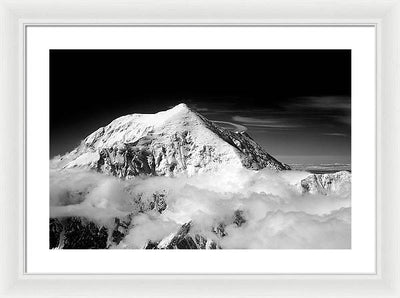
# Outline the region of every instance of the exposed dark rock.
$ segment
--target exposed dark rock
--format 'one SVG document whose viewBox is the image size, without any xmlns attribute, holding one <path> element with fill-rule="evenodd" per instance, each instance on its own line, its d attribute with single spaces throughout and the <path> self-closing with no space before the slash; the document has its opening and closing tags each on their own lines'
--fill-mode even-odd
<svg viewBox="0 0 400 298">
<path fill-rule="evenodd" d="M 205 249 L 206 248 L 207 240 L 206 238 L 198 234 L 196 235 L 195 236 L 195 242 L 199 248 L 200 247 L 201 249 Z"/>
<path fill-rule="evenodd" d="M 158 242 L 154 242 L 150 241 L 145 245 L 144 249 L 218 249 L 219 247 L 214 240 L 208 239 L 200 234 L 196 234 L 192 235 L 190 231 L 192 223 L 188 221 L 188 223 L 182 225 L 178 231 L 174 234 L 170 235 Z"/>
<path fill-rule="evenodd" d="M 195 241 L 198 249 L 217 249 L 221 248 L 216 244 L 216 242 L 212 240 L 210 240 L 201 235 L 197 234 L 195 236 Z"/>
<path fill-rule="evenodd" d="M 144 249 L 157 249 L 158 242 L 154 242 L 150 241 L 145 245 Z"/>
<path fill-rule="evenodd" d="M 159 191 L 157 191 L 153 193 L 150 197 L 143 193 L 131 193 L 134 204 L 139 212 L 146 212 L 150 210 L 154 210 L 160 213 L 161 213 L 166 210 L 168 206 L 167 203 L 167 193 L 163 190 Z"/>
<path fill-rule="evenodd" d="M 245 217 L 244 216 L 244 211 L 240 210 L 236 210 L 233 215 L 232 220 L 232 221 L 227 222 L 229 223 L 222 222 L 212 228 L 212 232 L 216 234 L 219 238 L 222 238 L 228 235 L 226 231 L 226 225 L 231 223 L 235 224 L 239 227 L 243 225 L 246 221 Z"/>
<path fill-rule="evenodd" d="M 198 248 L 195 242 L 192 237 L 188 235 L 188 236 L 183 237 L 178 240 L 175 247 L 170 247 L 168 248 L 185 249 L 196 249 Z"/>
<path fill-rule="evenodd" d="M 244 222 L 245 224 L 246 220 L 244 217 L 244 212 L 241 210 L 236 210 L 234 213 L 234 217 L 233 221 L 239 228 Z"/>
<path fill-rule="evenodd" d="M 212 230 L 216 235 L 222 238 L 223 237 L 227 235 L 225 229 L 226 225 L 224 223 L 220 223 L 220 224 L 217 225 L 219 226 L 214 227 Z"/>
<path fill-rule="evenodd" d="M 59 247 L 60 243 L 61 235 L 63 231 L 63 226 L 58 219 L 55 219 L 51 218 L 50 221 L 49 229 L 50 243 L 50 249 Z"/>
<path fill-rule="evenodd" d="M 125 237 L 129 230 L 129 228 L 132 218 L 132 214 L 131 214 L 123 218 L 114 218 L 114 225 L 111 234 L 107 227 L 99 225 L 83 217 L 51 218 L 49 227 L 50 231 L 50 249 L 54 248 L 73 249 L 105 249 L 112 245 L 117 244 Z"/>
<path fill-rule="evenodd" d="M 161 248 L 170 249 L 178 249 L 176 248 L 182 249 L 186 248 L 190 249 L 190 246 L 194 244 L 194 248 L 197 248 L 193 240 L 189 241 L 185 238 L 190 238 L 192 237 L 187 237 L 189 231 L 191 227 L 191 222 L 190 222 L 181 226 L 181 227 L 175 235 L 170 241 L 170 242 L 165 245 L 166 246 Z"/>
<path fill-rule="evenodd" d="M 130 214 L 124 218 L 115 218 L 114 221 L 114 226 L 112 234 L 112 242 L 116 244 L 119 244 L 126 235 L 128 234 L 130 225 L 132 220 L 132 214 Z"/>
<path fill-rule="evenodd" d="M 166 199 L 166 194 L 161 192 L 157 192 L 153 194 L 154 202 L 154 208 L 160 213 L 162 213 L 167 207 Z"/>
<path fill-rule="evenodd" d="M 62 249 L 103 249 L 107 248 L 107 243 L 108 235 L 107 228 L 98 226 L 94 223 L 82 218 L 74 217 L 70 217 L 62 220 L 63 224 L 64 234 L 63 245 Z"/>
<path fill-rule="evenodd" d="M 96 164 L 97 171 L 104 173 L 109 173 L 115 176 L 122 178 L 141 175 L 139 174 L 151 175 L 155 175 L 155 160 L 153 154 L 145 148 L 137 147 L 136 144 L 124 144 L 117 147 L 113 148 L 103 148 L 99 153 L 100 157 Z"/>
</svg>

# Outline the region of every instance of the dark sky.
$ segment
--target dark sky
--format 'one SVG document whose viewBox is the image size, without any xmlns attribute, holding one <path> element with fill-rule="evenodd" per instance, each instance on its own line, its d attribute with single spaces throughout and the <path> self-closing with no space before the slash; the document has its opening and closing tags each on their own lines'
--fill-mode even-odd
<svg viewBox="0 0 400 298">
<path fill-rule="evenodd" d="M 243 128 L 271 154 L 288 163 L 302 163 L 306 160 L 315 163 L 331 162 L 350 163 L 351 139 L 350 107 L 351 99 L 351 50 L 50 50 L 50 157 L 71 151 L 89 134 L 120 116 L 135 113 L 154 113 L 184 102 L 211 120 L 223 121 L 223 126 Z"/>
</svg>

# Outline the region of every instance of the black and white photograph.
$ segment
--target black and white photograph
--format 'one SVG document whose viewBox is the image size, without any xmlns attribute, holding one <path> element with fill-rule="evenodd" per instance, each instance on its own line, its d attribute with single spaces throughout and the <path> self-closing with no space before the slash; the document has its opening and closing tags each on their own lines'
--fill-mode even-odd
<svg viewBox="0 0 400 298">
<path fill-rule="evenodd" d="M 50 116 L 50 130 L 49 249 L 351 249 L 351 50 L 238 49 L 166 50 L 145 49 L 137 50 L 70 50 L 55 49 L 49 51 L 50 71 Z"/>
</svg>

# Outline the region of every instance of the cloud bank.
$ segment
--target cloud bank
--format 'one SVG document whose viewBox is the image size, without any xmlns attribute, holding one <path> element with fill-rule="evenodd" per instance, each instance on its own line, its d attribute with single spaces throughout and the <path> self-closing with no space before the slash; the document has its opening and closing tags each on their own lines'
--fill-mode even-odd
<svg viewBox="0 0 400 298">
<path fill-rule="evenodd" d="M 83 216 L 101 224 L 107 224 L 115 217 L 133 214 L 133 219 L 127 235 L 116 248 L 141 248 L 149 241 L 158 241 L 177 231 L 182 224 L 192 221 L 191 232 L 198 233 L 215 241 L 224 249 L 263 248 L 280 249 L 297 248 L 350 248 L 351 214 L 349 187 L 342 192 L 329 193 L 328 195 L 303 193 L 299 182 L 310 174 L 306 172 L 296 171 L 273 172 L 268 170 L 254 171 L 244 169 L 238 170 L 228 169 L 217 173 L 208 173 L 191 177 L 184 176 L 172 178 L 164 177 L 137 177 L 131 180 L 123 181 L 116 178 L 92 172 L 80 170 L 52 170 L 50 174 L 50 209 L 52 217 Z M 154 193 L 164 193 L 167 207 L 162 213 L 146 208 L 154 198 Z M 225 237 L 219 237 L 212 229 L 222 224 L 225 228 Z M 234 215 L 239 210 L 244 220 L 240 226 L 233 221 Z"/>
</svg>

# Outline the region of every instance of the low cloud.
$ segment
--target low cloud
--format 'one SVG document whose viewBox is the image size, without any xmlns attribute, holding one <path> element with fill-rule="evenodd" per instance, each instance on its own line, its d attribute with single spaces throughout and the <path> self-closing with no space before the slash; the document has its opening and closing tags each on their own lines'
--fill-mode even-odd
<svg viewBox="0 0 400 298">
<path fill-rule="evenodd" d="M 312 194 L 303 194 L 298 182 L 310 174 L 298 171 L 277 172 L 266 170 L 257 171 L 227 169 L 217 173 L 207 173 L 190 177 L 185 176 L 172 178 L 166 177 L 136 177 L 131 180 L 122 181 L 116 178 L 88 171 L 76 170 L 50 171 L 50 202 L 51 216 L 84 216 L 100 222 L 106 222 L 114 217 L 133 213 L 133 220 L 128 234 L 119 245 L 119 248 L 141 248 L 148 241 L 158 241 L 177 231 L 182 224 L 192 221 L 193 231 L 214 239 L 223 248 L 350 248 L 350 188 L 343 188 L 343 192 L 337 192 L 326 195 Z M 140 206 L 153 199 L 153 194 L 161 191 L 165 194 L 167 209 L 160 214 L 153 210 L 142 210 Z M 212 232 L 212 228 L 222 223 L 225 225 L 227 235 L 220 239 Z M 245 221 L 239 228 L 232 219 L 236 210 L 242 210 Z"/>
<path fill-rule="evenodd" d="M 149 240 L 154 242 L 159 241 L 167 235 L 177 231 L 180 227 L 180 225 L 173 221 L 168 220 L 164 220 L 156 213 L 152 212 L 148 212 L 148 214 L 144 213 L 139 214 L 133 218 L 132 227 L 122 243 L 117 247 L 128 249 L 143 248 Z"/>
<path fill-rule="evenodd" d="M 341 133 L 325 133 L 322 135 L 330 136 L 345 137 L 347 137 L 347 134 Z"/>
<path fill-rule="evenodd" d="M 226 121 L 211 121 L 214 123 L 218 125 L 228 129 L 229 130 L 231 130 L 239 132 L 245 132 L 247 129 L 248 128 L 243 125 Z"/>
<path fill-rule="evenodd" d="M 335 110 L 351 111 L 351 102 L 349 97 L 341 96 L 322 96 L 318 97 L 304 97 L 305 103 L 308 107 L 312 107 L 320 109 L 330 110 L 334 109 Z"/>
<path fill-rule="evenodd" d="M 292 100 L 285 104 L 286 110 L 296 112 L 307 117 L 310 116 L 331 121 L 342 124 L 349 125 L 351 124 L 351 101 L 350 97 L 344 96 L 310 96 L 306 97 L 302 97 L 296 98 Z"/>
<path fill-rule="evenodd" d="M 227 232 L 228 236 L 222 239 L 222 245 L 233 248 L 258 248 L 260 247 L 274 249 L 284 248 L 288 249 L 311 248 L 317 249 L 322 248 L 348 248 L 351 235 L 350 224 L 349 220 L 350 216 L 350 208 L 344 208 L 324 216 L 312 215 L 302 212 L 284 212 L 280 210 L 267 212 L 260 220 L 254 220 L 239 228 L 232 225 L 227 228 Z"/>
<path fill-rule="evenodd" d="M 264 119 L 251 117 L 239 116 L 232 116 L 232 120 L 236 121 L 244 125 L 254 127 L 268 128 L 279 129 L 288 129 L 301 127 L 301 125 L 297 124 L 290 123 L 289 119 L 282 119 L 272 118 Z"/>
</svg>

